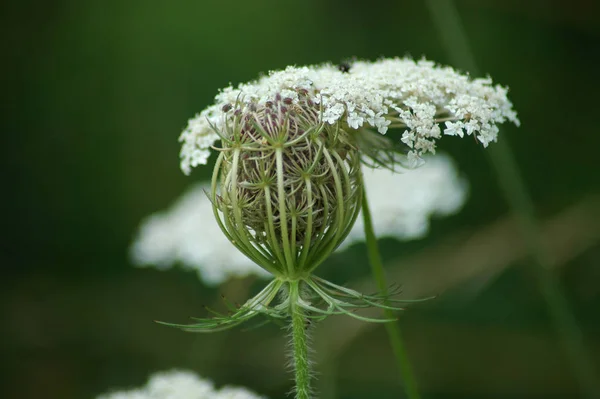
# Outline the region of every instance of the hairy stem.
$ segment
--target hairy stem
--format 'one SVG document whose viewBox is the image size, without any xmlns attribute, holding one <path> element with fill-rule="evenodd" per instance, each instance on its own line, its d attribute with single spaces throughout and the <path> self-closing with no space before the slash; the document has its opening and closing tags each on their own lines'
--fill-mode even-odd
<svg viewBox="0 0 600 399">
<path fill-rule="evenodd" d="M 296 399 L 310 399 L 310 381 L 311 375 L 310 370 L 309 351 L 308 347 L 309 343 L 306 329 L 307 321 L 305 311 L 297 304 L 300 300 L 300 282 L 296 280 L 289 283 L 290 314 L 291 318 L 292 344 L 292 363 L 294 368 L 295 378 L 295 385 Z"/>
<path fill-rule="evenodd" d="M 385 326 L 397 363 L 408 399 L 419 399 L 420 397 L 412 368 L 402 337 L 398 322 L 387 322 Z M 365 234 L 369 260 L 372 269 L 372 273 L 377 283 L 381 295 L 388 296 L 387 284 L 382 262 L 373 228 L 370 210 L 368 204 L 366 193 L 363 186 L 362 212 L 363 216 Z M 388 309 L 384 309 L 385 317 L 393 320 L 395 317 L 392 311 Z"/>
<path fill-rule="evenodd" d="M 492 166 L 495 170 L 499 183 L 510 206 L 517 217 L 523 236 L 533 260 L 532 264 L 539 287 L 555 327 L 562 341 L 572 369 L 583 392 L 590 398 L 600 396 L 600 387 L 593 362 L 585 346 L 582 331 L 571 308 L 565 292 L 560 282 L 551 269 L 553 261 L 541 240 L 534 204 L 529 194 L 511 150 L 504 137 L 488 149 Z M 441 38 L 448 54 L 455 66 L 466 70 L 475 75 L 480 75 L 457 11 L 452 0 L 426 0 L 434 23 L 441 34 Z"/>
</svg>

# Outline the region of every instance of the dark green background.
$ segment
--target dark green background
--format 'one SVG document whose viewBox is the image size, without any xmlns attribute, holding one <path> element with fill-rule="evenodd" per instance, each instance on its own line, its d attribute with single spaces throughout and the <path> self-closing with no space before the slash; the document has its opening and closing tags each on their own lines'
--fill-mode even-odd
<svg viewBox="0 0 600 399">
<path fill-rule="evenodd" d="M 284 332 L 275 324 L 245 332 L 239 330 L 213 335 L 188 334 L 153 324 L 154 319 L 184 322 L 188 316 L 204 316 L 203 303 L 221 307 L 218 289 L 204 287 L 192 272 L 135 269 L 128 263 L 127 248 L 142 217 L 167 206 L 192 183 L 207 177 L 210 167 L 185 178 L 178 168 L 178 135 L 188 119 L 209 104 L 219 88 L 254 78 L 261 72 L 289 66 L 341 60 L 351 56 L 373 59 L 383 56 L 423 56 L 441 63 L 450 62 L 423 1 L 269 1 L 115 0 L 59 1 L 9 0 L 1 4 L 2 56 L 2 199 L 1 282 L 0 394 L 3 398 L 88 399 L 112 388 L 142 385 L 151 371 L 188 368 L 221 384 L 242 384 L 272 398 L 281 398 L 291 387 L 286 370 Z M 541 220 L 552 220 L 580 202 L 588 205 L 574 233 L 559 223 L 555 228 L 560 248 L 569 253 L 557 270 L 581 325 L 590 356 L 600 370 L 600 250 L 598 230 L 600 179 L 598 114 L 600 109 L 600 11 L 593 1 L 464 1 L 456 2 L 480 69 L 511 89 L 510 96 L 522 120 L 522 128 L 504 127 L 499 138 L 511 144 Z M 526 257 L 516 255 L 514 260 L 462 279 L 461 264 L 419 277 L 431 279 L 441 295 L 432 302 L 409 309 L 399 318 L 424 398 L 577 398 L 578 386 L 553 329 Z M 461 214 L 434 222 L 428 239 L 405 244 L 383 239 L 381 248 L 390 268 L 401 269 L 405 259 L 419 259 L 460 246 L 474 237 L 484 239 L 496 223 L 504 223 L 509 211 L 483 149 L 466 140 L 446 139 L 439 146 L 452 155 L 471 184 L 471 196 Z M 371 326 L 325 360 L 327 350 L 344 337 L 343 319 L 331 319 L 314 330 L 319 359 L 317 387 L 325 398 L 400 398 L 403 392 L 383 328 Z M 356 246 L 320 267 L 319 273 L 339 283 L 369 277 L 364 246 Z M 262 283 L 242 279 L 220 288 L 233 300 L 242 301 Z M 596 228 L 589 241 L 573 240 L 579 230 Z M 508 237 L 520 243 L 518 231 L 509 229 Z M 489 261 L 484 246 L 474 256 Z M 420 281 L 398 281 L 408 287 L 424 283 Z"/>
</svg>

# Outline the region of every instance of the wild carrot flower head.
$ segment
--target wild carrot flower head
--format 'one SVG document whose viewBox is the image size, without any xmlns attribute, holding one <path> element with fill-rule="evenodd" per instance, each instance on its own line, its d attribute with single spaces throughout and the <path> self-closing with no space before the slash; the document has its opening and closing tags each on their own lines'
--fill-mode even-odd
<svg viewBox="0 0 600 399">
<path fill-rule="evenodd" d="M 467 75 L 461 74 L 450 67 L 442 67 L 426 60 L 416 62 L 411 59 L 392 58 L 371 62 L 355 61 L 348 70 L 342 70 L 331 64 L 303 67 L 289 67 L 281 71 L 274 71 L 256 81 L 225 88 L 215 97 L 215 103 L 190 120 L 179 139 L 183 143 L 181 151 L 181 168 L 187 174 L 197 165 L 206 164 L 212 145 L 220 138 L 218 133 L 233 118 L 233 114 L 224 115 L 233 103 L 253 103 L 260 107 L 272 103 L 277 93 L 295 106 L 304 102 L 318 104 L 318 121 L 355 134 L 362 142 L 368 133 L 375 131 L 383 135 L 390 129 L 400 129 L 402 133 L 401 141 L 407 146 L 409 158 L 414 164 L 422 154 L 435 151 L 435 141 L 443 135 L 452 135 L 456 136 L 473 135 L 485 146 L 496 140 L 498 131 L 497 124 L 507 121 L 520 124 L 507 96 L 507 89 L 498 85 L 493 86 L 490 78 L 472 79 Z M 362 153 L 368 153 L 369 148 L 361 148 Z"/>
<path fill-rule="evenodd" d="M 369 306 L 389 308 L 382 296 L 367 296 L 312 275 L 312 271 L 336 249 L 350 233 L 361 207 L 364 190 L 360 161 L 394 170 L 398 162 L 414 166 L 421 162 L 421 155 L 436 152 L 436 140 L 445 135 L 459 136 L 472 135 L 485 146 L 496 140 L 499 122 L 519 122 L 503 87 L 493 86 L 490 79 L 472 79 L 447 67 L 440 67 L 429 61 L 393 58 L 370 62 L 356 61 L 348 68 L 339 68 L 331 64 L 303 67 L 289 67 L 281 71 L 274 71 L 255 81 L 224 89 L 215 97 L 215 103 L 190 120 L 181 135 L 181 169 L 188 175 L 195 166 L 206 164 L 212 149 L 218 152 L 211 183 L 210 197 L 217 222 L 226 236 L 241 252 L 276 277 L 266 287 L 232 314 L 209 319 L 201 319 L 194 325 L 176 325 L 192 331 L 215 331 L 231 327 L 262 313 L 275 318 L 286 318 L 291 308 L 302 309 L 321 318 L 334 314 L 344 314 L 364 320 L 377 321 L 353 313 L 350 308 Z M 280 291 L 284 293 L 280 305 L 272 305 Z M 322 307 L 314 306 L 312 300 L 320 298 Z M 213 147 L 216 141 L 222 142 L 219 148 Z M 396 140 L 388 132 L 398 133 Z"/>
<path fill-rule="evenodd" d="M 447 67 L 440 67 L 431 62 L 394 58 L 371 63 L 359 61 L 344 71 L 331 64 L 306 67 L 289 67 L 282 71 L 272 72 L 256 81 L 226 88 L 217 95 L 215 103 L 190 120 L 182 134 L 181 167 L 186 174 L 195 166 L 206 163 L 215 142 L 222 141 L 213 176 L 211 194 L 216 217 L 229 240 L 251 259 L 274 275 L 296 278 L 309 273 L 339 245 L 351 229 L 360 207 L 362 185 L 359 165 L 361 160 L 393 168 L 398 159 L 398 149 L 404 142 L 410 165 L 416 165 L 424 153 L 435 153 L 435 141 L 443 135 L 473 135 L 485 146 L 496 140 L 497 124 L 509 120 L 519 124 L 503 87 L 491 85 L 491 79 L 472 79 Z M 382 136 L 393 128 L 402 132 L 396 144 Z"/>
<path fill-rule="evenodd" d="M 276 276 L 294 278 L 305 276 L 327 257 L 343 240 L 350 230 L 359 211 L 362 192 L 359 155 L 354 137 L 337 124 L 333 125 L 321 121 L 321 107 L 312 100 L 307 89 L 300 87 L 281 89 L 262 100 L 240 93 L 235 103 L 222 105 L 222 127 L 212 126 L 222 142 L 213 175 L 211 195 L 217 219 L 228 238 L 245 254 L 259 265 Z"/>
</svg>

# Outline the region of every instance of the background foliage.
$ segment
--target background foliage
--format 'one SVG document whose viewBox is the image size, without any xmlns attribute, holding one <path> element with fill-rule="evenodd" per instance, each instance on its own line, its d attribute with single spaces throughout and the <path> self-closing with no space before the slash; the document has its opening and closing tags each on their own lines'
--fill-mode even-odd
<svg viewBox="0 0 600 399">
<path fill-rule="evenodd" d="M 166 207 L 193 181 L 207 178 L 209 167 L 185 178 L 179 170 L 177 137 L 187 119 L 210 103 L 218 88 L 250 79 L 270 69 L 344 59 L 411 55 L 448 63 L 425 4 L 419 1 L 189 1 L 107 0 L 63 1 L 8 0 L 1 5 L 3 106 L 1 111 L 4 230 L 0 260 L 2 398 L 90 398 L 111 388 L 142 385 L 150 372 L 174 367 L 191 369 L 222 384 L 241 384 L 274 398 L 283 397 L 290 387 L 284 356 L 284 335 L 278 326 L 208 335 L 188 334 L 154 324 L 153 319 L 185 322 L 188 316 L 204 315 L 203 303 L 223 308 L 219 294 L 239 302 L 263 283 L 237 279 L 218 289 L 203 287 L 193 272 L 133 269 L 127 260 L 127 249 L 141 217 Z M 524 247 L 483 151 L 476 146 L 446 138 L 440 146 L 454 157 L 471 183 L 471 197 L 460 215 L 434 222 L 429 238 L 410 243 L 382 240 L 382 250 L 391 278 L 405 286 L 405 297 L 439 293 L 437 300 L 408 309 L 400 318 L 421 390 L 426 398 L 548 398 L 578 397 L 578 389 L 536 285 Z M 600 200 L 598 112 L 600 41 L 599 8 L 593 1 L 456 1 L 479 67 L 497 82 L 508 86 L 523 127 L 504 127 L 500 138 L 511 143 L 536 206 L 544 238 L 583 329 L 585 343 L 593 359 L 600 359 Z M 399 398 L 403 393 L 384 329 L 334 317 L 314 330 L 322 398 Z M 319 268 L 322 276 L 351 285 L 369 277 L 364 246 L 355 246 Z"/>
</svg>

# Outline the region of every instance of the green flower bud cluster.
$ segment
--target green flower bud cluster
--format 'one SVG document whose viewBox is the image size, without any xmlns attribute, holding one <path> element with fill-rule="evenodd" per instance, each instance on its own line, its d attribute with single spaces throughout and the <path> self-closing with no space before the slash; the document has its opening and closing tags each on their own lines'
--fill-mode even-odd
<svg viewBox="0 0 600 399">
<path fill-rule="evenodd" d="M 279 278 L 293 280 L 306 277 L 339 246 L 351 229 L 360 210 L 362 187 L 359 154 L 354 137 L 345 130 L 340 123 L 330 124 L 322 122 L 320 105 L 311 100 L 306 89 L 285 90 L 295 95 L 283 97 L 279 92 L 272 99 L 265 101 L 238 99 L 235 104 L 226 104 L 223 108 L 222 128 L 213 127 L 221 139 L 220 154 L 214 169 L 211 193 L 215 215 L 223 231 L 239 250 L 259 265 Z"/>
</svg>

